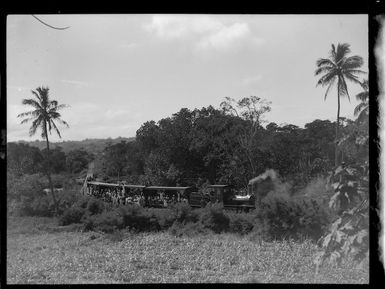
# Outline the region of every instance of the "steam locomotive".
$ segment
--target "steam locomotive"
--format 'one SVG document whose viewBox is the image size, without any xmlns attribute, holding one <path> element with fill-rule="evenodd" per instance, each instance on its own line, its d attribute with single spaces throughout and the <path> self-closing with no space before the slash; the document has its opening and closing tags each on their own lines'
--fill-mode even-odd
<svg viewBox="0 0 385 289">
<path fill-rule="evenodd" d="M 204 207 L 209 203 L 222 203 L 224 208 L 233 210 L 246 212 L 255 209 L 255 198 L 250 185 L 248 191 L 249 192 L 241 194 L 235 190 L 229 185 L 216 184 L 208 186 L 204 191 L 200 191 L 191 187 L 185 187 L 149 186 L 125 184 L 123 183 L 118 184 L 89 181 L 86 179 L 82 190 L 82 194 L 91 195 L 106 202 L 111 202 L 115 204 L 119 204 L 126 205 L 135 203 L 141 206 L 146 207 L 165 208 L 173 204 L 182 202 L 187 203 L 193 208 L 200 208 Z"/>
</svg>

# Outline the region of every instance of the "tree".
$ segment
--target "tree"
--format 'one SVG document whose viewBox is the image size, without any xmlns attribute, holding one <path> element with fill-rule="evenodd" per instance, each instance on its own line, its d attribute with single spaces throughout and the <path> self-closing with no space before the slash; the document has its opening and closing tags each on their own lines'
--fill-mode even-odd
<svg viewBox="0 0 385 289">
<path fill-rule="evenodd" d="M 256 162 L 254 161 L 255 153 L 254 149 L 256 145 L 257 136 L 260 131 L 263 130 L 262 123 L 264 122 L 263 118 L 264 114 L 271 110 L 271 103 L 259 97 L 254 96 L 250 96 L 237 101 L 227 96 L 224 101 L 220 104 L 224 112 L 241 118 L 247 121 L 248 125 L 244 127 L 243 131 L 238 137 L 239 146 L 242 148 L 247 158 L 252 172 L 252 176 L 256 176 L 257 172 Z"/>
<path fill-rule="evenodd" d="M 45 173 L 46 173 L 47 169 L 50 168 L 50 173 L 57 174 L 66 170 L 66 154 L 63 152 L 62 147 L 58 146 L 57 145 L 54 149 L 50 149 L 49 156 L 50 154 L 49 162 L 49 166 L 46 159 L 45 161 L 44 159 L 41 171 Z M 46 148 L 41 151 L 44 156 L 48 153 Z"/>
<path fill-rule="evenodd" d="M 33 147 L 23 143 L 7 143 L 7 170 L 13 173 L 18 177 L 25 174 L 33 174 L 38 173 L 41 169 L 42 162 L 43 160 L 43 156 L 40 151 L 37 147 Z"/>
<path fill-rule="evenodd" d="M 368 115 L 369 111 L 369 84 L 367 79 L 365 79 L 362 83 L 361 85 L 363 89 L 363 91 L 356 95 L 356 99 L 360 101 L 362 101 L 355 107 L 354 112 L 354 116 L 357 116 L 357 121 L 359 122 L 363 121 L 365 115 Z"/>
<path fill-rule="evenodd" d="M 122 175 L 123 175 L 126 169 L 127 163 L 127 149 L 126 142 L 124 141 L 120 141 L 122 142 L 112 145 L 110 144 L 105 148 L 104 153 L 104 161 L 107 175 L 111 176 L 112 175 L 118 179 L 119 182 Z"/>
<path fill-rule="evenodd" d="M 341 44 L 339 43 L 336 48 L 332 43 L 332 48 L 328 59 L 324 58 L 318 59 L 316 63 L 317 67 L 315 71 L 315 76 L 323 74 L 323 76 L 318 80 L 317 85 L 326 86 L 325 100 L 331 88 L 337 83 L 337 118 L 335 140 L 336 140 L 335 147 L 335 166 L 339 166 L 339 158 L 337 141 L 339 138 L 340 106 L 340 97 L 347 96 L 350 102 L 350 97 L 349 95 L 346 81 L 348 80 L 354 83 L 362 85 L 357 75 L 365 73 L 365 72 L 358 69 L 363 65 L 363 58 L 357 55 L 348 57 L 350 50 L 350 45 L 346 43 Z"/>
<path fill-rule="evenodd" d="M 66 165 L 68 170 L 72 173 L 80 173 L 82 170 L 87 169 L 88 165 L 93 159 L 93 155 L 90 154 L 82 148 L 83 149 L 78 149 L 72 150 L 67 154 L 66 159 Z"/>
<path fill-rule="evenodd" d="M 29 131 L 30 136 L 32 136 L 36 133 L 37 129 L 41 129 L 41 137 L 46 140 L 46 156 L 48 167 L 46 172 L 52 197 L 57 213 L 58 206 L 54 192 L 51 176 L 50 150 L 49 143 L 48 132 L 51 134 L 52 127 L 61 139 L 61 134 L 55 122 L 56 121 L 68 127 L 70 126 L 65 121 L 61 119 L 61 115 L 58 111 L 65 107 L 65 104 L 60 104 L 55 100 L 50 100 L 49 95 L 49 87 L 38 87 L 35 92 L 34 90 L 31 91 L 36 99 L 23 99 L 21 104 L 32 106 L 34 110 L 19 114 L 18 117 L 25 118 L 20 122 L 23 124 L 32 121 L 32 124 Z"/>
</svg>

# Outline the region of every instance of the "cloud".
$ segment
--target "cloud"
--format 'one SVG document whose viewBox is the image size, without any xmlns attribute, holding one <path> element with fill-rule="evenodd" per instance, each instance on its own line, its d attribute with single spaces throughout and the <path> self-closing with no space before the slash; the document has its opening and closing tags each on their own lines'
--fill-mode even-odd
<svg viewBox="0 0 385 289">
<path fill-rule="evenodd" d="M 264 43 L 265 39 L 254 37 L 248 23 L 242 22 L 224 23 L 223 19 L 215 18 L 211 16 L 201 15 L 154 15 L 150 23 L 145 25 L 145 29 L 160 38 L 166 40 L 185 39 L 191 39 L 193 43 L 193 51 L 199 51 L 213 50 L 216 51 L 233 51 L 248 42 L 253 45 L 259 45 Z"/>
<path fill-rule="evenodd" d="M 138 44 L 136 43 L 122 43 L 117 46 L 118 48 L 127 49 L 132 49 L 138 46 Z"/>
<path fill-rule="evenodd" d="M 235 23 L 229 26 L 224 26 L 218 30 L 206 36 L 202 37 L 196 45 L 197 50 L 204 49 L 208 49 L 212 48 L 216 50 L 228 50 L 240 44 L 238 41 L 242 39 L 246 38 L 250 36 L 250 29 L 246 23 Z"/>
<path fill-rule="evenodd" d="M 216 30 L 220 29 L 223 24 L 217 20 L 211 18 L 207 16 L 179 15 L 156 15 L 152 17 L 151 23 L 145 25 L 145 29 L 156 34 L 158 37 L 168 39 L 183 38 L 192 34 L 198 34 L 209 33 Z"/>
<path fill-rule="evenodd" d="M 7 84 L 7 88 L 10 89 L 14 89 L 18 91 L 18 92 L 30 90 L 30 88 L 22 86 L 8 85 Z"/>
<path fill-rule="evenodd" d="M 74 85 L 82 87 L 87 87 L 91 84 L 90 83 L 85 81 L 71 80 L 64 79 L 60 80 L 61 82 Z"/>
<path fill-rule="evenodd" d="M 262 75 L 259 74 L 259 75 L 250 76 L 245 78 L 240 81 L 240 84 L 244 86 L 248 86 L 254 84 L 258 82 L 262 79 Z"/>
<path fill-rule="evenodd" d="M 109 109 L 105 112 L 105 116 L 109 119 L 114 119 L 119 117 L 121 116 L 128 115 L 131 113 L 127 110 L 119 110 L 113 109 L 115 110 Z"/>
</svg>

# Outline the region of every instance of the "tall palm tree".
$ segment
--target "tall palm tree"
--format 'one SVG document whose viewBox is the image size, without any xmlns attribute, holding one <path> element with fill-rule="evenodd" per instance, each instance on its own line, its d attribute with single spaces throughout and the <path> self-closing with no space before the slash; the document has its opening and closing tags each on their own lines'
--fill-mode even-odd
<svg viewBox="0 0 385 289">
<path fill-rule="evenodd" d="M 357 116 L 357 121 L 360 122 L 363 118 L 364 116 L 368 115 L 369 111 L 369 84 L 367 79 L 365 79 L 362 83 L 362 85 L 363 91 L 356 95 L 356 99 L 360 101 L 362 101 L 355 107 L 354 111 L 354 115 Z"/>
<path fill-rule="evenodd" d="M 21 121 L 21 125 L 22 124 L 32 121 L 32 124 L 29 131 L 30 136 L 34 135 L 39 127 L 41 130 L 41 134 L 42 138 L 46 140 L 47 154 L 46 156 L 47 160 L 47 176 L 56 212 L 57 212 L 58 206 L 54 192 L 53 187 L 51 176 L 50 151 L 49 145 L 48 132 L 51 134 L 52 127 L 56 132 L 61 139 L 60 132 L 56 125 L 55 121 L 60 123 L 68 127 L 70 126 L 65 121 L 61 119 L 61 115 L 58 111 L 68 105 L 60 104 L 60 106 L 56 100 L 50 100 L 49 95 L 49 87 L 38 87 L 35 92 L 33 89 L 31 92 L 35 97 L 35 99 L 23 99 L 21 104 L 31 106 L 35 109 L 30 111 L 19 114 L 18 117 L 25 118 Z"/>
<path fill-rule="evenodd" d="M 321 58 L 316 61 L 317 68 L 315 71 L 315 76 L 322 74 L 324 75 L 318 80 L 317 85 L 326 86 L 325 100 L 331 88 L 336 84 L 337 88 L 337 102 L 338 100 L 337 113 L 336 134 L 335 141 L 335 166 L 339 165 L 338 150 L 339 129 L 340 115 L 340 98 L 346 96 L 350 99 L 347 86 L 347 80 L 362 85 L 357 75 L 365 73 L 365 72 L 358 69 L 363 65 L 363 58 L 357 55 L 348 57 L 350 50 L 350 45 L 346 43 L 342 44 L 338 43 L 337 48 L 333 43 L 329 54 L 329 58 Z"/>
</svg>

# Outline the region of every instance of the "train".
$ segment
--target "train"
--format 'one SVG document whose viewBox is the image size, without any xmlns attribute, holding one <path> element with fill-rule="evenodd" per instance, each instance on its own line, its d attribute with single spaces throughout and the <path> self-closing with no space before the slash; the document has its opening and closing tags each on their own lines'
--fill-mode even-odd
<svg viewBox="0 0 385 289">
<path fill-rule="evenodd" d="M 244 212 L 248 212 L 256 208 L 256 200 L 253 191 L 253 186 L 249 185 L 247 192 L 243 194 L 236 190 L 231 185 L 223 184 L 216 184 L 210 185 L 203 190 L 199 190 L 189 186 L 149 186 L 120 183 L 105 183 L 86 179 L 82 188 L 82 193 L 85 195 L 93 196 L 105 202 L 124 205 L 135 204 L 145 207 L 166 208 L 177 203 L 186 203 L 193 208 L 203 208 L 208 204 L 221 203 L 225 209 Z"/>
</svg>

